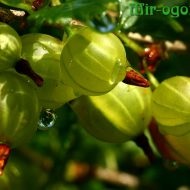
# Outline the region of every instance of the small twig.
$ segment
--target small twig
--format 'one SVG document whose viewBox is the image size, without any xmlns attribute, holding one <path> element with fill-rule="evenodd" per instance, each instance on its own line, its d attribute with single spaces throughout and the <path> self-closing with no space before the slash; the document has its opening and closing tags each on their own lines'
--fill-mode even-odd
<svg viewBox="0 0 190 190">
<path fill-rule="evenodd" d="M 15 15 L 8 9 L 2 8 L 0 6 L 0 21 L 3 22 L 8 23 L 13 20 L 15 19 Z"/>
<path fill-rule="evenodd" d="M 153 43 L 154 41 L 152 37 L 153 36 L 147 35 L 144 36 L 139 33 L 134 32 L 136 33 L 130 32 L 129 31 L 128 36 L 129 38 L 137 41 L 149 43 Z"/>
<path fill-rule="evenodd" d="M 104 182 L 120 186 L 123 186 L 132 188 L 136 188 L 139 186 L 140 182 L 138 177 L 134 175 L 128 173 L 101 167 L 95 167 L 91 165 L 85 163 L 81 163 L 75 162 L 74 161 L 69 164 L 68 163 L 68 167 L 66 171 L 66 175 L 65 175 L 67 179 L 68 180 L 72 182 L 74 181 L 77 182 L 81 181 L 86 180 L 90 177 L 91 178 L 95 178 Z"/>
<path fill-rule="evenodd" d="M 15 26 L 19 29 L 18 30 L 22 31 L 26 29 L 27 27 L 27 21 L 26 19 L 27 15 L 25 11 L 19 10 L 9 9 L 0 7 L 0 22 L 2 22 L 6 23 L 10 25 L 17 25 Z"/>
<path fill-rule="evenodd" d="M 151 87 L 152 90 L 156 89 L 159 85 L 159 81 L 157 79 L 151 72 L 147 71 L 146 74 L 149 81 L 150 81 Z"/>
<path fill-rule="evenodd" d="M 167 51 L 186 51 L 187 49 L 187 45 L 183 42 L 179 40 L 176 40 L 173 42 L 167 40 L 163 42 L 165 43 L 164 44 Z M 154 43 L 155 41 L 152 36 L 148 35 L 141 35 L 140 33 L 136 33 L 130 32 L 128 34 L 128 38 L 129 38 L 136 41 L 147 43 Z"/>
<path fill-rule="evenodd" d="M 186 51 L 187 49 L 187 47 L 182 41 L 176 40 L 173 42 L 169 41 L 165 41 L 166 50 L 171 51 Z"/>
<path fill-rule="evenodd" d="M 103 168 L 99 167 L 95 169 L 94 174 L 96 178 L 116 185 L 129 187 L 132 188 L 136 188 L 138 187 L 140 182 L 137 176 L 124 172 L 117 171 L 111 170 L 107 168 Z"/>
</svg>

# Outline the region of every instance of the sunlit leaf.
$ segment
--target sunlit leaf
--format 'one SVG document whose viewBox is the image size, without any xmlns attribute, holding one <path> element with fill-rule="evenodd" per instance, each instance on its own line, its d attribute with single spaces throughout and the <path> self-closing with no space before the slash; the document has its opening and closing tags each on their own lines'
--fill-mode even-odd
<svg viewBox="0 0 190 190">
<path fill-rule="evenodd" d="M 120 15 L 121 13 L 120 23 L 122 28 L 127 29 L 131 27 L 133 25 L 134 25 L 138 18 L 139 17 L 135 15 L 131 15 L 131 4 L 137 3 L 136 1 L 132 0 L 120 0 Z"/>
</svg>

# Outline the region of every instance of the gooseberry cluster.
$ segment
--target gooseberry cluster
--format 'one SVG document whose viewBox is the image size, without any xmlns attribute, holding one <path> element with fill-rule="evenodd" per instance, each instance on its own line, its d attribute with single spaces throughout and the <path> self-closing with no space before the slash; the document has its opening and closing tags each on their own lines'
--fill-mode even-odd
<svg viewBox="0 0 190 190">
<path fill-rule="evenodd" d="M 64 41 L 43 33 L 30 33 L 20 36 L 15 30 L 5 23 L 0 23 L 0 106 L 1 110 L 0 121 L 1 128 L 0 129 L 1 153 L 0 157 L 5 163 L 8 155 L 6 150 L 18 146 L 30 139 L 37 129 L 41 113 L 45 109 L 50 110 L 54 110 L 68 103 L 78 117 L 86 131 L 93 136 L 103 141 L 115 143 L 120 143 L 130 140 L 143 133 L 148 126 L 152 117 L 157 121 L 159 133 L 163 133 L 162 134 L 168 143 L 172 144 L 174 137 L 175 141 L 181 135 L 187 134 L 189 130 L 189 78 L 177 76 L 169 79 L 160 84 L 152 94 L 151 88 L 142 88 L 148 86 L 145 79 L 131 68 L 126 56 L 125 49 L 119 38 L 115 34 L 111 33 L 101 34 L 85 26 L 79 27 Z M 133 84 L 138 86 L 129 85 L 127 84 Z"/>
<path fill-rule="evenodd" d="M 189 165 L 190 161 L 189 143 L 190 121 L 190 78 L 185 76 L 175 76 L 167 79 L 162 82 L 156 89 L 153 94 L 152 101 L 152 109 L 153 115 L 157 123 L 150 125 L 150 130 L 152 134 L 154 140 L 158 148 L 165 158 Z"/>
<path fill-rule="evenodd" d="M 29 139 L 37 128 L 37 122 L 39 118 L 39 114 L 42 108 L 49 108 L 54 109 L 75 97 L 75 95 L 72 88 L 67 86 L 61 82 L 59 55 L 61 54 L 62 42 L 50 36 L 42 34 L 30 34 L 20 37 L 15 30 L 8 25 L 0 22 L 1 31 L 0 29 L 0 41 L 1 47 L 0 51 L 1 55 L 0 76 L 1 95 L 0 99 L 1 115 L 1 128 L 0 132 L 1 142 L 10 145 L 11 147 L 15 147 Z M 38 75 L 44 78 L 38 82 Z M 39 86 L 35 85 L 34 80 Z M 30 63 L 31 68 L 27 65 Z"/>
<path fill-rule="evenodd" d="M 41 113 L 44 109 L 54 110 L 76 98 L 77 100 L 71 103 L 71 107 L 85 124 L 87 131 L 96 137 L 105 141 L 112 142 L 123 142 L 141 133 L 148 124 L 151 116 L 150 111 L 150 89 L 145 89 L 141 87 L 132 87 L 120 82 L 126 77 L 126 73 L 132 71 L 131 78 L 138 81 L 140 75 L 132 70 L 126 58 L 125 50 L 123 45 L 117 36 L 111 33 L 105 34 L 98 33 L 87 27 L 81 27 L 64 42 L 50 35 L 39 33 L 29 33 L 21 36 L 12 28 L 8 24 L 0 23 L 0 104 L 1 110 L 0 123 L 1 158 L 5 163 L 8 155 L 6 149 L 16 147 L 28 141 L 36 131 Z M 98 122 L 96 126 L 96 119 Z"/>
</svg>

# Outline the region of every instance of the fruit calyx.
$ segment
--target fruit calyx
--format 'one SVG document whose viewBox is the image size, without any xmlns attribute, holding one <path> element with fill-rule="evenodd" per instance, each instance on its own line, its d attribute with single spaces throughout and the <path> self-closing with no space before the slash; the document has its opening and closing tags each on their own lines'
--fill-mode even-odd
<svg viewBox="0 0 190 190">
<path fill-rule="evenodd" d="M 122 82 L 126 83 L 126 84 L 138 86 L 143 87 L 149 87 L 150 85 L 149 81 L 146 79 L 140 74 L 133 69 L 131 67 L 127 72 L 125 77 L 123 81 Z"/>
<path fill-rule="evenodd" d="M 5 167 L 10 154 L 10 147 L 8 145 L 4 144 L 0 144 L 0 175 L 4 174 L 3 173 L 3 171 Z"/>
<path fill-rule="evenodd" d="M 26 75 L 34 81 L 36 85 L 40 87 L 41 86 L 43 85 L 43 78 L 33 71 L 33 70 L 30 65 L 28 61 L 24 59 L 20 59 L 20 60 L 16 62 L 15 67 L 15 68 L 18 73 Z"/>
</svg>

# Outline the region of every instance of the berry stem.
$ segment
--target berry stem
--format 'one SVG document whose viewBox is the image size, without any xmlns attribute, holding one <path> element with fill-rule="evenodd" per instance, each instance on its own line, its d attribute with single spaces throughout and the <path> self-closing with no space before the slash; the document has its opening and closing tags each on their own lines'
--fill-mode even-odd
<svg viewBox="0 0 190 190">
<path fill-rule="evenodd" d="M 175 19 L 168 17 L 168 22 L 171 27 L 177 32 L 183 32 L 184 30 L 183 26 Z"/>
<path fill-rule="evenodd" d="M 117 32 L 116 35 L 123 41 L 126 46 L 130 48 L 134 51 L 140 56 L 142 56 L 144 53 L 144 48 L 143 48 L 135 42 L 129 38 L 128 39 L 127 35 L 121 32 Z"/>
<path fill-rule="evenodd" d="M 151 84 L 153 90 L 159 86 L 159 82 L 153 74 L 148 70 L 146 61 L 145 60 L 144 58 L 143 62 L 143 66 L 145 70 L 145 72 Z"/>
<path fill-rule="evenodd" d="M 135 189 L 139 187 L 140 183 L 140 181 L 138 177 L 130 173 L 122 172 L 108 168 L 99 167 L 92 165 L 86 164 L 88 163 L 82 163 L 73 161 L 69 163 L 68 164 L 65 173 L 65 178 L 70 182 L 81 182 L 87 180 L 91 179 L 89 178 L 100 180 L 105 182 L 109 184 L 114 184 L 119 186 L 124 187 L 131 189 Z"/>
<path fill-rule="evenodd" d="M 153 89 L 157 88 L 159 85 L 159 83 L 155 76 L 150 72 L 148 71 L 147 70 L 146 74 L 151 84 Z"/>
<path fill-rule="evenodd" d="M 144 87 L 149 87 L 151 82 L 151 84 L 153 89 L 155 89 L 159 84 L 159 83 L 155 77 L 152 73 L 148 71 L 147 66 L 147 64 L 144 58 L 143 63 L 143 67 L 145 68 L 145 72 L 150 82 L 150 83 L 142 76 L 136 72 L 135 72 L 132 70 L 128 72 L 127 73 L 126 77 L 123 82 L 128 83 L 126 84 L 131 84 Z M 135 42 L 129 38 L 124 33 L 120 32 L 119 31 L 116 35 L 125 43 L 125 45 L 129 47 L 134 51 L 140 56 L 144 55 L 144 48 L 143 48 Z"/>
<path fill-rule="evenodd" d="M 20 59 L 20 60 L 16 62 L 15 67 L 15 68 L 18 73 L 26 75 L 34 81 L 36 85 L 40 87 L 41 86 L 43 85 L 43 78 L 33 71 L 33 70 L 30 65 L 28 61 L 24 59 Z"/>
</svg>

